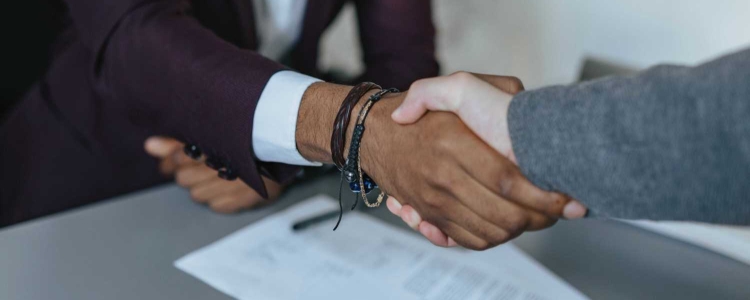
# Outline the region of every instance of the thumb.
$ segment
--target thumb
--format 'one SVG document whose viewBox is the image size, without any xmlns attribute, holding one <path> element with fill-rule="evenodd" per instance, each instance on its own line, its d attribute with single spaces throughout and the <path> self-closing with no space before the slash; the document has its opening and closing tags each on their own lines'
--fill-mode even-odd
<svg viewBox="0 0 750 300">
<path fill-rule="evenodd" d="M 144 144 L 145 151 L 149 154 L 157 158 L 164 158 L 179 150 L 183 145 L 182 143 L 174 139 L 160 136 L 152 136 L 147 139 Z"/>
<path fill-rule="evenodd" d="M 393 112 L 391 116 L 393 120 L 397 123 L 402 124 L 410 124 L 416 122 L 420 117 L 426 113 L 427 109 L 425 103 L 425 98 L 421 95 L 416 95 L 421 92 L 414 90 L 409 90 L 404 100 L 398 108 Z"/>
<path fill-rule="evenodd" d="M 522 82 L 517 77 L 461 72 L 457 72 L 451 75 L 419 80 L 412 84 L 403 102 L 392 114 L 392 118 L 396 123 L 405 124 L 410 124 L 415 122 L 429 110 L 454 112 L 463 118 L 471 116 L 461 115 L 461 108 L 475 111 L 490 108 L 487 106 L 496 106 L 497 95 L 512 96 L 524 90 Z M 469 107 L 463 107 L 462 103 L 469 97 L 471 101 Z M 490 87 L 497 89 L 505 93 L 494 92 Z"/>
<path fill-rule="evenodd" d="M 450 111 L 454 112 L 458 108 L 460 103 L 458 86 L 454 79 L 457 75 L 451 75 L 419 80 L 412 84 L 403 102 L 392 114 L 392 118 L 396 123 L 405 124 L 415 123 L 427 110 L 444 111 Z"/>
</svg>

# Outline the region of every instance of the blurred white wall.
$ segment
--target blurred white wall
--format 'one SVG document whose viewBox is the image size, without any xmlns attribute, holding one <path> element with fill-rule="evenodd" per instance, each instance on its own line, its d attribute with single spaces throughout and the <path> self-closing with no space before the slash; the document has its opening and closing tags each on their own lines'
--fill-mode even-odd
<svg viewBox="0 0 750 300">
<path fill-rule="evenodd" d="M 438 34 L 438 54 L 444 74 L 462 69 L 477 72 L 515 75 L 521 78 L 528 88 L 575 81 L 584 57 L 590 56 L 638 68 L 642 68 L 662 62 L 693 64 L 745 47 L 750 47 L 750 0 L 536 0 L 532 1 L 466 0 L 434 0 L 434 16 Z M 324 38 L 321 63 L 323 69 L 334 68 L 354 73 L 362 70 L 352 7 L 348 7 Z"/>
</svg>

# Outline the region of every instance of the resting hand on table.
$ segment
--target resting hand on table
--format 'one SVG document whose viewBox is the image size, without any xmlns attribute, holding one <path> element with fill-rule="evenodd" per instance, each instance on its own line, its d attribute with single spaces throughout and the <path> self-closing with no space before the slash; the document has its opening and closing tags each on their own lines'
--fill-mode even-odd
<svg viewBox="0 0 750 300">
<path fill-rule="evenodd" d="M 507 114 L 513 96 L 524 89 L 520 80 L 514 77 L 488 75 L 459 72 L 448 76 L 425 79 L 416 82 L 411 86 L 406 98 L 401 105 L 392 115 L 393 120 L 402 124 L 411 124 L 421 118 L 428 110 L 441 111 L 449 111 L 457 114 L 468 127 L 490 146 L 511 161 L 517 164 L 513 151 L 508 126 Z M 421 215 L 410 205 L 401 205 L 397 199 L 390 197 L 387 202 L 389 210 L 400 217 L 411 227 L 421 233 L 433 243 L 440 246 L 456 246 L 455 241 L 431 223 L 422 220 Z M 579 218 L 585 216 L 586 208 L 573 199 L 560 211 L 555 211 L 556 203 L 545 201 L 523 203 L 523 207 L 536 211 L 553 218 L 562 217 L 569 219 Z"/>
<path fill-rule="evenodd" d="M 263 176 L 263 180 L 269 194 L 269 200 L 264 199 L 253 189 L 240 180 L 227 181 L 218 177 L 217 172 L 204 164 L 204 158 L 195 160 L 186 155 L 183 151 L 184 144 L 172 138 L 154 136 L 147 139 L 144 146 L 147 152 L 160 160 L 159 168 L 162 173 L 169 176 L 174 176 L 176 183 L 185 188 L 190 190 L 190 195 L 196 202 L 208 205 L 212 210 L 222 213 L 232 213 L 258 206 L 273 200 L 282 192 L 283 186 Z"/>
</svg>

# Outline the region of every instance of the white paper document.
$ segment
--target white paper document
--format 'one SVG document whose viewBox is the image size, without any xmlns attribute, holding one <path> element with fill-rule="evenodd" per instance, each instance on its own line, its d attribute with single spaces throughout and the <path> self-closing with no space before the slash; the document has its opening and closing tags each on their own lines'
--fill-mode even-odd
<svg viewBox="0 0 750 300">
<path fill-rule="evenodd" d="M 445 249 L 434 246 L 420 236 L 407 232 L 359 212 L 346 213 L 338 231 L 331 231 L 336 220 L 330 220 L 298 232 L 290 230 L 293 223 L 339 208 L 338 204 L 328 196 L 317 196 L 250 225 L 220 240 L 184 256 L 175 262 L 175 266 L 227 294 L 238 299 L 430 299 L 442 300 L 495 299 L 501 300 L 586 299 L 583 295 L 512 245 L 508 244 L 482 252 L 459 249 Z"/>
</svg>

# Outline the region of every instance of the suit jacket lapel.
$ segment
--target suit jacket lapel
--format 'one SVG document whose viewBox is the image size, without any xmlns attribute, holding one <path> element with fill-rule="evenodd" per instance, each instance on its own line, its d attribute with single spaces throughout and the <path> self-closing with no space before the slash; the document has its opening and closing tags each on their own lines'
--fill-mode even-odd
<svg viewBox="0 0 750 300">
<path fill-rule="evenodd" d="M 258 46 L 258 38 L 256 30 L 255 19 L 254 5 L 252 4 L 252 0 L 230 0 L 234 2 L 240 25 L 244 34 L 243 36 L 244 48 L 253 50 L 257 50 Z"/>
<path fill-rule="evenodd" d="M 341 9 L 346 1 L 342 0 L 308 0 L 306 6 L 303 23 L 303 27 L 298 41 L 292 53 L 291 62 L 293 67 L 304 73 L 315 76 L 319 76 L 317 68 L 318 48 L 321 36 L 324 31 L 333 20 L 335 16 Z"/>
</svg>

